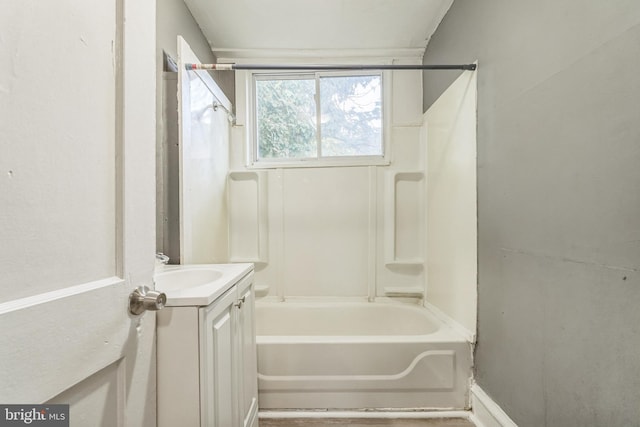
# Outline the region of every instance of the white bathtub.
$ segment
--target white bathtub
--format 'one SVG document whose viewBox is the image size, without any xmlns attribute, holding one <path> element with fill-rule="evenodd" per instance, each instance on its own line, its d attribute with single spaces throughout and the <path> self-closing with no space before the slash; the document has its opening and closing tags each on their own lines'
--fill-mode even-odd
<svg viewBox="0 0 640 427">
<path fill-rule="evenodd" d="M 437 319 L 426 309 L 415 305 L 390 302 L 267 302 L 257 301 L 256 307 L 259 392 L 259 404 L 262 409 L 333 409 L 396 408 L 462 409 L 467 407 L 467 392 L 471 369 L 471 346 L 467 341 Z"/>
</svg>

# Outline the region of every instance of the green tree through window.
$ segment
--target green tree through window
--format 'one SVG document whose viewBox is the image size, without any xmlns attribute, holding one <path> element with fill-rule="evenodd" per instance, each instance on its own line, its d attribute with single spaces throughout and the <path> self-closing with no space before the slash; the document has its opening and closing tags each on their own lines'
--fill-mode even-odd
<svg viewBox="0 0 640 427">
<path fill-rule="evenodd" d="M 382 80 L 380 74 L 364 75 L 346 75 L 307 74 L 292 76 L 260 76 L 255 79 L 257 148 L 257 159 L 319 159 L 323 157 L 383 156 L 382 131 Z M 315 95 L 319 88 L 319 96 Z"/>
<path fill-rule="evenodd" d="M 354 76 L 352 77 L 324 77 L 320 78 L 321 108 L 321 128 L 322 156 L 359 156 L 382 155 L 381 85 L 379 76 Z"/>
</svg>

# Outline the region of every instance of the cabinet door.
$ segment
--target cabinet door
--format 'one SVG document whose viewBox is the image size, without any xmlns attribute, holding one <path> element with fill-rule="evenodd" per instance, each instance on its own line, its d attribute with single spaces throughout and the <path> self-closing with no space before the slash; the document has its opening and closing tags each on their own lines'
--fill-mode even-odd
<svg viewBox="0 0 640 427">
<path fill-rule="evenodd" d="M 200 352 L 201 358 L 200 362 L 201 374 L 201 426 L 212 427 L 239 427 L 236 398 L 238 392 L 237 381 L 234 371 L 237 355 L 237 335 L 235 321 L 235 314 L 237 298 L 237 288 L 233 287 L 212 305 L 200 309 L 201 321 L 200 341 L 201 345 Z"/>
<path fill-rule="evenodd" d="M 243 427 L 258 427 L 258 416 L 257 360 L 255 334 L 254 301 L 253 283 L 239 283 L 239 295 L 240 299 L 243 303 L 238 310 L 238 324 L 240 352 L 242 356 L 240 360 L 239 373 L 240 384 L 242 388 L 240 398 L 240 413 L 242 417 L 242 423 Z"/>
</svg>

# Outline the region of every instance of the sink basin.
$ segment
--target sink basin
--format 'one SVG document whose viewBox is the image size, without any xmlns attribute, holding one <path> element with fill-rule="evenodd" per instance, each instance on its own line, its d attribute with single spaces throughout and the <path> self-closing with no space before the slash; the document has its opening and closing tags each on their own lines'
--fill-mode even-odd
<svg viewBox="0 0 640 427">
<path fill-rule="evenodd" d="M 166 294 L 167 298 L 165 306 L 207 306 L 229 289 L 245 276 L 253 271 L 253 264 L 247 263 L 239 263 L 237 264 L 201 264 L 170 266 L 165 267 L 154 275 L 155 289 Z"/>
<path fill-rule="evenodd" d="M 156 288 L 164 292 L 168 292 L 190 288 L 201 286 L 219 279 L 224 275 L 221 271 L 207 268 L 208 269 L 181 269 L 160 273 L 155 278 Z"/>
</svg>

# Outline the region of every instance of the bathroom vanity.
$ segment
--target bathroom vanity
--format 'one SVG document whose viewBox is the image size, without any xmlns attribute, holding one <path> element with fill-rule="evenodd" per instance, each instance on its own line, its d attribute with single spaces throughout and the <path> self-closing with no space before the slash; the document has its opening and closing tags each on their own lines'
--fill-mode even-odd
<svg viewBox="0 0 640 427">
<path fill-rule="evenodd" d="M 257 372 L 254 310 L 253 264 L 218 264 L 212 265 L 190 265 L 171 267 L 156 275 L 156 289 L 167 294 L 166 307 L 157 315 L 157 377 L 158 427 L 209 427 L 258 427 Z"/>
</svg>

